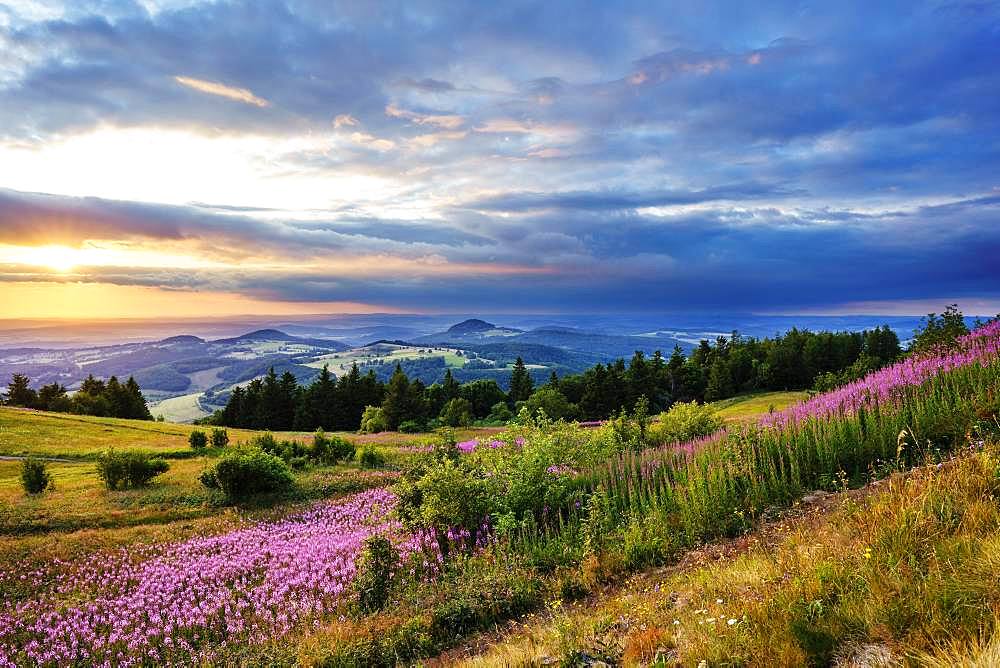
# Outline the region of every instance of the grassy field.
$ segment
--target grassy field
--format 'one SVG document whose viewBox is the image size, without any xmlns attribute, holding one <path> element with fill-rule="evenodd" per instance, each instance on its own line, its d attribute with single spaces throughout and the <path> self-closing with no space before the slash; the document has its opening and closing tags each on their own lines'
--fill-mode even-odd
<svg viewBox="0 0 1000 668">
<path fill-rule="evenodd" d="M 45 457 L 73 459 L 92 459 L 108 448 L 146 450 L 170 458 L 185 458 L 193 454 L 188 444 L 188 437 L 196 428 L 207 432 L 212 428 L 161 422 L 126 420 L 34 411 L 5 407 L 0 407 L 0 456 L 16 456 L 33 455 Z M 360 435 L 349 433 L 338 434 L 357 443 L 371 443 L 385 448 L 404 447 L 420 444 L 433 436 L 426 434 L 402 434 L 391 432 L 382 434 Z M 497 429 L 481 428 L 456 430 L 456 438 L 464 440 L 492 433 Z M 247 441 L 258 432 L 240 429 L 228 429 L 231 442 Z M 280 432 L 275 435 L 283 439 L 309 440 L 313 434 L 301 432 Z"/>
<path fill-rule="evenodd" d="M 30 455 L 68 460 L 49 462 L 48 469 L 54 480 L 54 489 L 34 498 L 23 493 L 20 482 L 21 463 L 17 460 L 0 460 L 0 535 L 122 528 L 175 523 L 219 515 L 223 511 L 221 499 L 198 483 L 199 472 L 211 465 L 220 452 L 210 451 L 197 457 L 187 443 L 194 426 L 41 412 L 0 407 L 0 457 Z M 94 458 L 111 447 L 122 450 L 139 449 L 169 458 L 170 470 L 145 488 L 108 493 L 96 473 Z M 320 467 L 297 474 L 299 500 L 316 499 L 386 483 L 355 466 Z M 374 446 L 384 453 L 390 464 L 402 463 L 435 437 L 428 434 L 401 434 L 393 432 L 367 435 L 340 434 L 357 443 Z M 467 429 L 454 432 L 457 439 L 466 440 L 494 433 L 496 429 Z M 258 432 L 229 428 L 231 443 L 248 440 Z M 281 439 L 309 440 L 312 434 L 288 432 L 275 434 Z"/>
<path fill-rule="evenodd" d="M 33 455 L 62 458 L 92 458 L 109 447 L 146 450 L 165 456 L 188 456 L 191 452 L 187 440 L 195 426 L 160 422 L 128 420 L 32 411 L 0 406 L 0 455 Z M 232 429 L 228 431 L 232 441 L 245 440 L 253 436 L 253 431 Z M 300 434 L 283 437 L 305 437 Z"/>
<path fill-rule="evenodd" d="M 742 395 L 714 402 L 711 406 L 716 409 L 718 415 L 728 421 L 743 421 L 772 411 L 779 411 L 793 404 L 808 398 L 810 393 L 803 391 L 789 391 L 787 392 L 765 392 Z"/>
<path fill-rule="evenodd" d="M 832 495 L 812 494 L 780 518 L 741 538 L 690 551 L 677 565 L 641 573 L 623 586 L 575 603 L 552 602 L 547 613 L 512 626 L 498 643 L 496 635 L 484 636 L 449 655 L 448 662 L 471 667 L 526 665 L 581 665 L 584 656 L 613 665 L 768 666 L 841 665 L 992 666 L 1000 656 L 1000 644 L 991 641 L 1000 613 L 1000 582 L 994 577 L 1000 558 L 1000 462 L 994 450 L 967 455 L 942 467 L 929 466 L 864 489 Z"/>
<path fill-rule="evenodd" d="M 376 357 L 372 357 L 372 348 L 368 347 L 357 348 L 339 353 L 334 353 L 320 357 L 306 365 L 311 367 L 318 368 L 328 365 L 331 371 L 339 376 L 350 370 L 351 365 L 355 363 L 360 364 L 375 361 L 379 363 L 393 363 L 405 360 L 438 357 L 444 357 L 447 367 L 458 368 L 463 367 L 467 359 L 458 353 L 458 349 L 436 347 L 400 346 L 389 344 L 380 344 L 379 348 L 392 349 L 387 353 L 381 353 Z"/>
</svg>

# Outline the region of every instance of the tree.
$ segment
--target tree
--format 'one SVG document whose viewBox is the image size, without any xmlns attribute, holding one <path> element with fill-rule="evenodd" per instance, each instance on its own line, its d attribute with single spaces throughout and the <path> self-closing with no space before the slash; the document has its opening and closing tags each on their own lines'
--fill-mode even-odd
<svg viewBox="0 0 1000 668">
<path fill-rule="evenodd" d="M 532 415 L 537 415 L 541 412 L 555 420 L 573 418 L 577 412 L 577 407 L 568 401 L 566 397 L 557 389 L 546 386 L 535 391 L 526 402 L 525 406 Z"/>
<path fill-rule="evenodd" d="M 71 407 L 71 403 L 67 395 L 66 388 L 58 383 L 56 382 L 41 387 L 38 392 L 37 405 L 40 409 L 45 410 L 61 412 L 68 412 Z"/>
<path fill-rule="evenodd" d="M 18 373 L 14 373 L 8 387 L 6 403 L 13 406 L 30 407 L 34 406 L 38 400 L 37 394 L 34 390 L 30 388 L 30 380 L 26 375 Z"/>
<path fill-rule="evenodd" d="M 950 304 L 940 316 L 931 312 L 922 322 L 922 327 L 915 330 L 909 349 L 911 353 L 922 354 L 954 347 L 959 337 L 969 333 L 963 314 L 958 308 L 957 304 Z"/>
<path fill-rule="evenodd" d="M 383 408 L 374 406 L 367 406 L 364 411 L 360 421 L 359 431 L 362 433 L 379 433 L 388 430 Z"/>
<path fill-rule="evenodd" d="M 401 423 L 410 418 L 410 404 L 411 398 L 409 380 L 398 362 L 396 368 L 387 386 L 385 399 L 382 406 L 387 428 L 391 431 L 396 430 Z"/>
<path fill-rule="evenodd" d="M 439 418 L 442 424 L 451 427 L 467 427 L 472 421 L 472 405 L 468 400 L 461 397 L 456 397 L 446 403 L 439 414 Z"/>
<path fill-rule="evenodd" d="M 530 396 L 533 390 L 533 382 L 524 362 L 519 355 L 516 359 L 511 376 L 509 396 L 511 403 L 527 400 Z"/>
<path fill-rule="evenodd" d="M 328 366 L 324 365 L 320 373 L 305 391 L 295 413 L 295 427 L 300 430 L 313 430 L 319 428 L 326 430 L 332 430 L 336 428 L 335 419 L 338 400 L 336 379 L 329 370 Z"/>
</svg>

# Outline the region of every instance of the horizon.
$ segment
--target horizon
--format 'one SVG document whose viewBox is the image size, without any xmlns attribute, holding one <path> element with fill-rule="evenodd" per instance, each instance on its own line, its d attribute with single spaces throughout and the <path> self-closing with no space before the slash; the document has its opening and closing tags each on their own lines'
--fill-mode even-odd
<svg viewBox="0 0 1000 668">
<path fill-rule="evenodd" d="M 208 3 L 191 0 L 81 2 L 15 0 L 0 7 L 0 319 L 112 320 L 327 317 L 352 314 L 640 314 L 925 315 L 952 303 L 981 316 L 1000 313 L 1000 179 L 1000 38 L 1000 5 L 979 3 L 809 6 L 793 1 L 750 7 L 729 1 L 650 7 L 643 3 L 510 5 L 416 3 L 407 7 L 364 3 L 333 8 L 303 0 Z"/>
</svg>

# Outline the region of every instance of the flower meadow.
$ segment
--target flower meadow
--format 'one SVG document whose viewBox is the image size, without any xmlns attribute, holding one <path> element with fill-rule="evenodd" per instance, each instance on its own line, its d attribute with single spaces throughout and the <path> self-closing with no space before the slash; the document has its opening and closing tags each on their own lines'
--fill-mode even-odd
<svg viewBox="0 0 1000 668">
<path fill-rule="evenodd" d="M 818 418 L 856 413 L 860 409 L 877 405 L 887 407 L 902 398 L 908 390 L 922 385 L 940 374 L 972 365 L 989 364 L 1000 357 L 1000 320 L 989 323 L 958 339 L 955 348 L 941 351 L 936 354 L 911 357 L 872 373 L 859 380 L 793 405 L 783 410 L 763 416 L 757 421 L 760 425 L 778 428 Z M 691 454 L 708 445 L 724 441 L 731 430 L 724 429 L 713 434 L 670 446 L 674 450 Z"/>
<path fill-rule="evenodd" d="M 821 395 L 768 417 L 759 423 L 738 426 L 695 441 L 624 454 L 589 472 L 589 488 L 602 493 L 617 522 L 632 525 L 638 537 L 651 521 L 668 528 L 655 550 L 664 550 L 668 544 L 693 545 L 712 538 L 746 531 L 752 520 L 773 506 L 791 503 L 807 491 L 819 488 L 832 490 L 865 482 L 931 460 L 939 461 L 958 448 L 980 443 L 986 432 L 1000 438 L 1000 323 L 993 322 L 959 339 L 957 347 L 926 356 L 909 358 L 832 392 Z"/>
<path fill-rule="evenodd" d="M 279 520 L 257 523 L 220 535 L 198 537 L 181 542 L 129 547 L 110 554 L 96 555 L 78 564 L 52 563 L 52 570 L 27 573 L 34 595 L 28 600 L 5 601 L 0 609 L 0 666 L 81 664 L 102 666 L 159 665 L 186 665 L 211 663 L 224 656 L 227 648 L 265 644 L 297 629 L 304 629 L 335 609 L 355 575 L 355 558 L 366 538 L 378 532 L 392 537 L 403 556 L 419 548 L 418 539 L 405 536 L 390 515 L 396 498 L 386 489 L 373 489 L 333 502 L 320 503 Z M 0 580 L 22 577 L 13 566 Z"/>
</svg>

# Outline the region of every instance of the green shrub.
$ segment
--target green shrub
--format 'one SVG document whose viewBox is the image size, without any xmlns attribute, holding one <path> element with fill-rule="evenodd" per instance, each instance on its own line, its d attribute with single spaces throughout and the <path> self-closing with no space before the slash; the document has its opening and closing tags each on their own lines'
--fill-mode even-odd
<svg viewBox="0 0 1000 668">
<path fill-rule="evenodd" d="M 197 451 L 204 450 L 208 444 L 208 438 L 204 431 L 196 430 L 191 432 L 188 441 L 191 448 Z"/>
<path fill-rule="evenodd" d="M 365 446 L 360 452 L 358 459 L 362 468 L 371 469 L 384 467 L 386 461 L 384 456 L 380 451 L 370 446 Z"/>
<path fill-rule="evenodd" d="M 402 433 L 421 433 L 426 430 L 426 426 L 422 423 L 416 420 L 406 420 L 398 425 L 398 431 Z"/>
<path fill-rule="evenodd" d="M 451 427 L 467 427 L 472 421 L 472 404 L 468 399 L 461 397 L 456 397 L 445 403 L 439 414 L 440 421 L 443 425 Z"/>
<path fill-rule="evenodd" d="M 357 563 L 357 572 L 353 584 L 358 597 L 359 608 L 364 612 L 369 613 L 382 610 L 388 601 L 395 574 L 399 564 L 399 555 L 396 549 L 388 539 L 381 535 L 373 535 L 366 539 L 363 549 Z"/>
<path fill-rule="evenodd" d="M 388 424 L 382 407 L 368 406 L 364 408 L 359 430 L 360 433 L 379 433 L 388 430 Z"/>
<path fill-rule="evenodd" d="M 659 445 L 682 442 L 714 433 L 721 429 L 724 424 L 723 419 L 717 416 L 713 408 L 707 405 L 701 405 L 693 401 L 688 403 L 680 402 L 675 404 L 650 425 L 649 432 L 649 442 Z"/>
<path fill-rule="evenodd" d="M 45 462 L 31 457 L 26 457 L 21 464 L 21 481 L 24 491 L 29 494 L 38 494 L 42 492 L 50 486 L 52 481 L 51 477 L 47 471 Z"/>
<path fill-rule="evenodd" d="M 229 438 L 227 430 L 223 428 L 216 428 L 212 430 L 211 437 L 211 444 L 213 448 L 223 448 L 229 444 Z"/>
<path fill-rule="evenodd" d="M 326 436 L 321 428 L 314 435 L 312 444 L 308 451 L 308 456 L 314 461 L 325 464 L 335 464 L 341 461 L 348 461 L 354 458 L 355 450 L 355 445 L 346 439 L 336 436 Z"/>
<path fill-rule="evenodd" d="M 127 489 L 146 485 L 155 477 L 169 470 L 169 465 L 164 459 L 152 457 L 147 453 L 136 451 L 117 451 L 110 449 L 101 454 L 97 463 L 97 472 L 109 490 Z"/>
<path fill-rule="evenodd" d="M 217 487 L 231 500 L 241 499 L 257 494 L 283 492 L 294 487 L 294 478 L 288 464 L 281 458 L 254 448 L 244 448 L 227 455 L 216 464 L 214 468 L 202 473 L 200 477 L 202 483 L 209 487 Z"/>
</svg>

